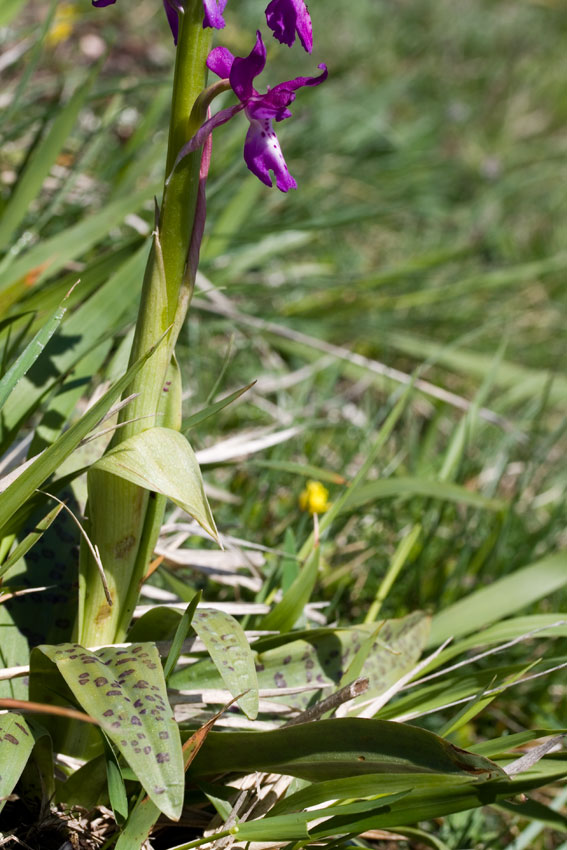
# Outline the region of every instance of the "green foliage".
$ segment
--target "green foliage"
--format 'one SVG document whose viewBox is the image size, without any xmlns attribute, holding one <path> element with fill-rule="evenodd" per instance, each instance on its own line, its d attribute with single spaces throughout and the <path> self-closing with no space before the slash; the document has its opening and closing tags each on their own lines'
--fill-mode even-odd
<svg viewBox="0 0 567 850">
<path fill-rule="evenodd" d="M 0 716 L 0 762 L 2 769 L 0 776 L 0 811 L 4 806 L 7 798 L 13 790 L 25 767 L 34 745 L 34 738 L 28 725 L 21 716 L 10 713 L 6 713 Z"/>
<path fill-rule="evenodd" d="M 178 729 L 170 712 L 160 660 L 154 644 L 130 644 L 125 650 L 110 647 L 90 652 L 76 644 L 53 647 L 43 646 L 33 651 L 43 653 L 56 667 L 79 705 L 100 724 L 101 728 L 137 775 L 147 793 L 161 811 L 175 820 L 179 818 L 183 801 L 183 774 L 181 748 Z M 49 669 L 41 666 L 41 681 L 35 688 L 40 701 L 50 702 L 49 692 L 57 692 L 57 684 L 50 681 Z"/>
<path fill-rule="evenodd" d="M 182 439 L 165 405 L 148 429 L 118 445 L 115 416 L 104 419 L 143 363 L 128 368 L 135 317 L 163 173 L 171 46 L 159 3 L 140 16 L 125 2 L 102 15 L 87 4 L 76 8 L 71 40 L 52 41 L 58 7 L 4 0 L 0 9 L 3 70 L 0 183 L 0 632 L 1 697 L 40 703 L 42 728 L 17 705 L 2 703 L 0 750 L 1 831 L 62 805 L 115 810 L 117 850 L 138 850 L 155 828 L 164 847 L 199 846 L 205 830 L 246 841 L 349 846 L 365 830 L 390 830 L 427 846 L 539 850 L 565 841 L 561 791 L 567 761 L 556 751 L 516 775 L 503 773 L 533 740 L 563 733 L 566 609 L 564 539 L 565 491 L 564 271 L 564 50 L 567 19 L 561 4 L 470 1 L 458 13 L 448 1 L 309 5 L 318 36 L 316 60 L 329 62 L 332 76 L 280 135 L 300 190 L 284 199 L 248 176 L 241 162 L 242 121 L 218 130 L 208 185 L 208 220 L 190 321 L 180 332 L 177 354 L 184 395 Z M 36 489 L 55 494 L 84 522 L 86 470 L 101 471 L 171 499 L 159 541 L 159 509 L 147 523 L 139 579 L 145 606 L 124 629 L 125 645 L 77 649 L 75 627 L 57 612 L 77 606 L 66 579 L 77 575 L 77 536 L 68 511 Z M 297 503 L 307 477 L 326 482 L 332 507 L 314 525 Z M 221 40 L 242 56 L 258 23 L 258 3 L 237 4 L 242 30 Z M 368 678 L 367 691 L 312 720 L 309 711 L 359 676 Z M 257 785 L 272 789 L 269 771 L 299 778 L 260 795 L 241 789 L 258 770 Z M 102 70 L 84 51 L 92 34 L 111 47 Z M 148 690 L 159 697 L 163 722 L 133 706 Z M 56 647 L 41 633 L 46 623 L 65 636 Z M 219 552 L 182 510 L 226 548 Z M 228 691 L 239 703 L 217 717 Z M 288 52 L 288 77 L 304 72 Z"/>
<path fill-rule="evenodd" d="M 218 536 L 214 521 L 204 490 L 200 471 L 195 455 L 186 439 L 172 429 L 156 427 L 148 429 L 131 437 L 104 455 L 92 468 L 94 474 L 102 471 L 113 474 L 133 483 L 168 497 L 191 516 L 218 542 Z"/>
</svg>

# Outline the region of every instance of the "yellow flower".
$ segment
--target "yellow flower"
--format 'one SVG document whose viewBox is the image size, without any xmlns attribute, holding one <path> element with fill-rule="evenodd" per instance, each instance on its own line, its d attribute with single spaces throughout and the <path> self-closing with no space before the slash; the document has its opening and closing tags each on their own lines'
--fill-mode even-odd
<svg viewBox="0 0 567 850">
<path fill-rule="evenodd" d="M 312 514 L 320 514 L 326 512 L 332 504 L 328 500 L 328 491 L 320 482 L 311 480 L 306 483 L 306 489 L 300 494 L 299 503 L 301 510 L 308 511 Z"/>
<path fill-rule="evenodd" d="M 53 23 L 46 37 L 46 41 L 49 46 L 54 47 L 61 42 L 66 41 L 70 36 L 72 32 L 74 20 L 78 17 L 79 12 L 77 6 L 73 4 L 63 4 L 58 6 L 55 15 Z"/>
</svg>

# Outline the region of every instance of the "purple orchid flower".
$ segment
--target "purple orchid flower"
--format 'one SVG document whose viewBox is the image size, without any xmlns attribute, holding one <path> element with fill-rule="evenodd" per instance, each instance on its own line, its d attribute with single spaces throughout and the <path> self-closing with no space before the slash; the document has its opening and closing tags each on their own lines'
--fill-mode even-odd
<svg viewBox="0 0 567 850">
<path fill-rule="evenodd" d="M 270 171 L 274 172 L 277 188 L 284 192 L 297 187 L 296 181 L 291 175 L 286 164 L 275 132 L 272 126 L 272 120 L 280 121 L 291 116 L 289 106 L 295 99 L 297 90 L 305 86 L 317 86 L 327 78 L 327 68 L 323 63 L 318 66 L 323 72 L 317 77 L 300 77 L 281 83 L 263 94 L 257 92 L 252 83 L 265 67 L 266 50 L 259 30 L 255 45 L 247 58 L 234 57 L 228 49 L 221 47 L 213 48 L 207 60 L 207 67 L 220 77 L 229 79 L 230 85 L 240 102 L 238 106 L 223 110 L 207 122 L 196 135 L 201 139 L 204 133 L 208 135 L 214 127 L 226 122 L 237 112 L 243 110 L 250 123 L 244 146 L 244 158 L 247 166 L 266 186 L 273 186 Z"/>
<path fill-rule="evenodd" d="M 203 0 L 204 16 L 203 27 L 209 27 L 217 29 L 222 29 L 226 25 L 223 16 L 223 12 L 226 6 L 227 0 Z M 171 29 L 175 44 L 177 45 L 179 28 L 179 14 L 183 12 L 183 4 L 182 0 L 163 0 L 164 9 Z M 104 7 L 115 4 L 116 0 L 92 0 L 92 5 L 96 7 Z"/>
<path fill-rule="evenodd" d="M 313 46 L 312 25 L 309 13 L 304 0 L 271 0 L 266 9 L 266 20 L 276 39 L 281 43 L 290 46 L 295 42 L 296 32 L 304 49 L 310 53 Z"/>
</svg>

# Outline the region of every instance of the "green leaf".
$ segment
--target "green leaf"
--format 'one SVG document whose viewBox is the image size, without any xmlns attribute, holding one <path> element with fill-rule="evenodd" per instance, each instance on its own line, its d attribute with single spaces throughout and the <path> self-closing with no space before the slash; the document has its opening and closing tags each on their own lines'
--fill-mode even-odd
<svg viewBox="0 0 567 850">
<path fill-rule="evenodd" d="M 567 734 L 567 729 L 563 728 L 555 729 L 539 729 L 526 730 L 519 733 L 510 734 L 471 745 L 470 750 L 491 758 L 496 757 L 502 758 L 510 755 L 515 748 L 535 740 L 552 736 L 559 734 Z M 516 757 L 519 757 L 525 753 L 516 753 Z"/>
<path fill-rule="evenodd" d="M 108 805 L 106 755 L 103 754 L 89 760 L 77 770 L 64 782 L 58 782 L 56 788 L 56 798 L 58 802 L 66 803 L 71 806 L 80 806 L 88 810 L 92 810 L 99 805 Z"/>
<path fill-rule="evenodd" d="M 84 437 L 91 431 L 131 382 L 132 378 L 154 352 L 157 346 L 153 346 L 146 354 L 130 367 L 124 375 L 75 423 L 54 443 L 38 456 L 33 461 L 0 495 L 0 516 L 2 516 L 3 524 L 0 529 L 0 537 L 7 532 L 8 522 L 20 507 L 25 504 L 35 491 L 54 472 L 79 444 Z M 162 339 L 156 344 L 161 345 Z"/>
<path fill-rule="evenodd" d="M 361 813 L 365 813 L 364 822 L 370 817 L 369 812 L 379 811 L 407 795 L 408 789 L 394 794 L 385 793 L 382 797 L 375 795 L 375 799 L 331 806 L 327 809 L 276 816 L 271 815 L 260 819 L 238 824 L 236 834 L 241 841 L 260 841 L 301 839 L 307 837 L 316 837 L 320 838 L 338 833 L 360 832 L 357 825 L 361 819 L 351 816 Z M 321 817 L 325 817 L 325 821 L 308 828 L 311 822 L 318 821 Z"/>
<path fill-rule="evenodd" d="M 0 380 L 0 410 L 4 405 L 6 400 L 16 385 L 27 372 L 43 351 L 47 343 L 59 326 L 67 309 L 62 302 L 35 335 L 18 358 Z"/>
<path fill-rule="evenodd" d="M 350 511 L 357 509 L 367 503 L 381 499 L 398 497 L 409 498 L 418 496 L 452 502 L 482 509 L 494 511 L 502 510 L 505 506 L 503 502 L 493 499 L 488 499 L 479 494 L 469 490 L 463 486 L 447 482 L 438 481 L 415 477 L 401 477 L 381 479 L 359 487 L 357 491 L 347 494 L 343 510 Z"/>
<path fill-rule="evenodd" d="M 161 641 L 172 640 L 180 623 L 182 616 L 181 612 L 173 609 L 158 605 L 149 610 L 133 623 L 128 631 L 127 640 L 132 642 L 149 641 Z"/>
<path fill-rule="evenodd" d="M 567 832 L 567 817 L 538 801 L 528 799 L 519 804 L 508 801 L 501 801 L 498 805 L 498 807 L 517 816 L 532 819 L 538 821 L 541 825 L 541 829 L 545 825 L 552 829 L 565 833 Z"/>
<path fill-rule="evenodd" d="M 4 0 L 0 9 L 0 27 L 7 26 L 10 22 L 18 13 L 24 5 L 27 0 Z"/>
<path fill-rule="evenodd" d="M 175 820 L 179 818 L 183 804 L 184 786 L 183 762 L 178 729 L 168 704 L 165 682 L 157 649 L 151 643 L 138 643 L 125 648 L 107 647 L 91 652 L 75 644 L 38 647 L 33 653 L 41 652 L 54 663 L 78 702 L 86 712 L 96 719 L 105 733 L 123 756 L 154 803 L 165 815 Z"/>
<path fill-rule="evenodd" d="M 4 563 L 0 566 L 0 578 L 21 558 L 26 554 L 43 535 L 63 509 L 63 504 L 58 504 L 41 520 L 35 524 L 33 531 L 27 534 L 24 538 L 14 549 Z"/>
<path fill-rule="evenodd" d="M 150 798 L 141 792 L 123 828 L 116 844 L 116 850 L 138 850 L 144 843 L 148 837 L 149 833 L 159 817 L 160 812 Z"/>
<path fill-rule="evenodd" d="M 567 552 L 559 552 L 514 572 L 469 595 L 435 615 L 428 644 L 432 646 L 439 644 L 450 637 L 457 637 L 468 634 L 490 623 L 507 616 L 553 593 L 567 583 Z"/>
<path fill-rule="evenodd" d="M 201 593 L 199 590 L 195 595 L 186 608 L 180 619 L 172 641 L 171 647 L 164 665 L 164 677 L 167 682 L 176 665 L 182 650 L 183 644 L 190 630 L 197 606 L 201 599 Z"/>
<path fill-rule="evenodd" d="M 296 578 L 280 600 L 269 613 L 264 616 L 261 621 L 261 628 L 267 630 L 276 630 L 282 632 L 291 630 L 303 611 L 311 596 L 317 577 L 319 564 L 320 548 L 316 547 L 309 556 Z"/>
<path fill-rule="evenodd" d="M 430 732 L 408 725 L 373 719 L 342 718 L 319 721 L 266 732 L 210 733 L 190 769 L 192 775 L 206 775 L 230 771 L 245 772 L 259 770 L 295 776 L 313 781 L 372 773 L 443 773 L 485 780 L 505 776 L 501 768 L 486 759 L 460 749 Z"/>
<path fill-rule="evenodd" d="M 464 700 L 470 700 L 473 704 L 473 698 L 480 696 L 481 700 L 493 696 L 484 692 L 498 688 L 512 685 L 517 677 L 526 673 L 530 666 L 526 662 L 479 669 L 463 667 L 427 683 L 423 683 L 419 688 L 412 688 L 398 697 L 395 702 L 384 707 L 380 712 L 380 717 L 387 719 L 412 717 L 431 712 L 445 706 Z M 557 659 L 546 658 L 538 667 L 538 671 L 553 666 Z M 561 658 L 560 663 L 566 660 Z"/>
<path fill-rule="evenodd" d="M 119 765 L 111 744 L 107 743 L 106 750 L 106 772 L 109 801 L 116 820 L 120 823 L 124 822 L 128 815 L 128 801 L 124 782 Z"/>
<path fill-rule="evenodd" d="M 235 697 L 246 691 L 238 700 L 238 704 L 250 719 L 255 719 L 258 713 L 258 682 L 253 655 L 242 627 L 232 616 L 220 611 L 204 609 L 196 611 L 193 620 L 193 627 L 205 645 L 227 688 Z"/>
<path fill-rule="evenodd" d="M 325 688 L 324 695 L 339 687 L 344 674 L 363 645 L 376 629 L 376 624 L 363 624 L 347 629 L 315 629 L 264 638 L 254 643 L 259 688 L 294 687 L 316 682 Z M 414 667 L 421 654 L 429 629 L 429 618 L 417 612 L 404 618 L 383 621 L 382 626 L 368 653 L 361 673 L 369 678 L 369 688 L 358 700 L 362 701 L 377 696 L 385 691 Z M 177 671 L 171 676 L 170 685 L 175 688 L 219 688 L 219 676 L 212 663 L 207 659 Z M 281 701 L 300 710 L 305 710 L 313 699 L 313 691 L 282 695 Z"/>
<path fill-rule="evenodd" d="M 219 542 L 217 529 L 205 493 L 200 469 L 193 451 L 185 437 L 178 432 L 168 428 L 154 427 L 132 436 L 102 457 L 92 468 L 113 474 L 141 487 L 160 493 L 173 501 L 194 518 L 211 536 L 215 541 Z"/>
<path fill-rule="evenodd" d="M 40 280 L 52 276 L 71 260 L 83 255 L 107 235 L 112 228 L 121 223 L 128 214 L 136 212 L 142 204 L 160 191 L 160 185 L 156 183 L 148 186 L 136 193 L 118 199 L 104 206 L 102 210 L 89 216 L 77 224 L 50 238 L 43 240 L 21 257 L 15 260 L 3 274 L 0 286 L 0 305 L 3 305 L 3 297 L 8 294 L 10 285 L 16 284 L 30 272 L 40 271 Z"/>
<path fill-rule="evenodd" d="M 14 190 L 3 212 L 0 224 L 0 249 L 4 249 L 28 212 L 31 203 L 41 190 L 42 186 L 61 150 L 67 142 L 80 110 L 84 104 L 100 67 L 99 65 L 84 84 L 79 86 L 67 103 L 63 105 L 45 136 L 34 149 L 27 162 L 24 171 L 20 174 Z"/>
<path fill-rule="evenodd" d="M 25 720 L 19 714 L 8 713 L 0 715 L 0 763 L 1 767 L 0 780 L 0 812 L 6 803 L 5 798 L 11 794 L 23 771 L 29 758 L 35 743 L 31 730 Z"/>
<path fill-rule="evenodd" d="M 496 623 L 486 629 L 473 633 L 449 646 L 434 659 L 422 672 L 423 674 L 443 665 L 448 661 L 472 648 L 489 646 L 517 639 L 525 636 L 540 639 L 547 639 L 567 636 L 567 621 L 564 614 L 558 613 L 531 615 L 507 619 Z M 431 646 L 431 639 L 426 644 Z"/>
<path fill-rule="evenodd" d="M 435 773 L 412 774 L 410 779 L 407 773 L 377 773 L 316 782 L 290 795 L 277 803 L 271 811 L 274 816 L 319 805 L 328 801 L 352 798 L 368 797 L 381 793 L 402 791 L 407 788 L 410 781 L 413 790 L 437 790 L 441 792 L 457 784 L 469 784 L 471 780 L 470 776 L 457 776 L 449 774 Z"/>
<path fill-rule="evenodd" d="M 253 386 L 257 382 L 253 381 L 252 382 L 234 392 L 215 403 L 207 406 L 186 419 L 182 423 L 181 430 L 185 433 L 190 429 L 195 427 L 233 402 Z"/>
</svg>

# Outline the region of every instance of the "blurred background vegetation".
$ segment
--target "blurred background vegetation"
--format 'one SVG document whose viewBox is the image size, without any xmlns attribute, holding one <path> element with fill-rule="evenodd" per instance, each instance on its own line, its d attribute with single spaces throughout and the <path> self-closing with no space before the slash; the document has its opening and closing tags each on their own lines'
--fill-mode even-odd
<svg viewBox="0 0 567 850">
<path fill-rule="evenodd" d="M 248 173 L 242 159 L 243 115 L 216 131 L 208 193 L 208 219 L 196 299 L 179 345 L 187 416 L 255 379 L 259 381 L 240 400 L 190 430 L 195 450 L 232 438 L 276 436 L 272 447 L 203 465 L 217 522 L 223 532 L 281 551 L 287 531 L 301 544 L 312 527 L 298 500 L 308 478 L 324 482 L 332 502 L 364 462 L 406 374 L 431 383 L 416 391 L 406 415 L 371 467 L 366 498 L 341 514 L 323 538 L 321 572 L 314 598 L 327 603 L 326 621 L 363 621 L 399 546 L 419 524 L 421 528 L 382 607 L 384 616 L 399 616 L 417 608 L 439 611 L 468 593 L 565 546 L 565 407 L 567 111 L 567 6 L 558 0 L 358 0 L 310 0 L 316 45 L 312 56 L 269 42 L 268 65 L 258 87 L 329 66 L 329 80 L 317 90 L 302 90 L 278 136 L 299 189 L 286 195 L 266 189 Z M 76 416 L 80 401 L 123 366 L 164 163 L 173 45 L 159 2 L 120 0 L 112 9 L 93 9 L 87 0 L 71 4 L 3 0 L 0 16 L 2 59 L 0 186 L 4 217 L 0 230 L 0 313 L 18 317 L 21 338 L 32 332 L 79 276 L 81 283 L 70 298 L 73 311 L 109 279 L 130 292 L 107 325 L 97 327 L 77 357 L 62 361 L 51 348 L 53 373 L 35 385 L 37 400 L 26 419 L 8 413 L 3 433 L 34 433 L 35 447 Z M 511 691 L 462 731 L 461 744 L 510 729 L 567 726 L 564 678 L 561 672 Z M 512 843 L 518 828 L 511 814 L 447 817 L 440 833 L 452 848 L 566 846 L 548 829 L 523 845 Z M 229 0 L 226 30 L 216 39 L 238 55 L 248 54 L 264 8 L 257 0 Z M 52 160 L 40 157 L 30 191 L 13 189 L 72 97 L 86 85 Z M 490 501 L 490 508 L 432 495 L 436 484 L 455 484 Z M 235 589 L 188 574 L 192 586 L 205 588 L 205 598 L 230 599 Z M 534 585 L 532 611 L 566 610 L 565 590 L 542 602 Z M 268 556 L 264 598 L 281 583 L 280 559 Z M 509 652 L 509 663 L 538 656 L 538 646 L 524 643 Z M 379 487 L 385 479 L 401 480 L 397 490 L 384 494 Z M 422 721 L 438 731 L 445 719 L 442 713 Z M 40 404 L 58 397 L 49 419 Z"/>
</svg>

